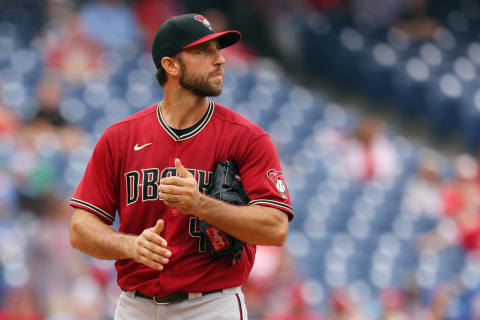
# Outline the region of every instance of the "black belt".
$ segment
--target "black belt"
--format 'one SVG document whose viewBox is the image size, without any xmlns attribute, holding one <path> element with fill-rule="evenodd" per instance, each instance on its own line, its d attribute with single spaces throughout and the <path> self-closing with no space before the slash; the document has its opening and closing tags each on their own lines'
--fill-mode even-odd
<svg viewBox="0 0 480 320">
<path fill-rule="evenodd" d="M 162 297 L 150 296 L 142 293 L 138 291 L 135 291 L 135 297 L 140 297 L 145 298 L 151 300 L 153 300 L 154 303 L 159 304 L 167 304 L 180 302 L 189 299 L 189 293 L 183 292 L 174 292 L 166 296 Z M 223 290 L 213 290 L 215 291 L 210 291 L 201 293 L 201 296 L 222 291 Z M 125 292 L 127 290 L 121 289 Z"/>
</svg>

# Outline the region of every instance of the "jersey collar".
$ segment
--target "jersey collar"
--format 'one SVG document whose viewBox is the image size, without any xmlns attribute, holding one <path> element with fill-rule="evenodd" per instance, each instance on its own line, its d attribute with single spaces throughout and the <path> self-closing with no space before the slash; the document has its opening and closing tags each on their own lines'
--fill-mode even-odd
<svg viewBox="0 0 480 320">
<path fill-rule="evenodd" d="M 214 105 L 213 101 L 209 99 L 209 105 L 207 111 L 207 115 L 196 129 L 188 133 L 178 136 L 166 123 L 163 118 L 161 114 L 161 107 L 162 103 L 157 103 L 157 111 L 156 109 L 158 119 L 160 124 L 167 133 L 176 141 L 182 141 L 191 138 L 197 134 L 207 125 L 213 114 L 214 109 Z"/>
</svg>

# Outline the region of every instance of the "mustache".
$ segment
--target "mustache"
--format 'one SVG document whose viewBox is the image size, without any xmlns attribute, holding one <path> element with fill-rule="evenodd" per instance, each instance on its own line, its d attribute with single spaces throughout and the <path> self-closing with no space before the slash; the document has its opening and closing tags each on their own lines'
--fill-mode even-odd
<svg viewBox="0 0 480 320">
<path fill-rule="evenodd" d="M 220 73 L 223 75 L 224 75 L 224 68 L 222 67 L 219 68 L 209 73 L 209 77 L 216 75 Z"/>
</svg>

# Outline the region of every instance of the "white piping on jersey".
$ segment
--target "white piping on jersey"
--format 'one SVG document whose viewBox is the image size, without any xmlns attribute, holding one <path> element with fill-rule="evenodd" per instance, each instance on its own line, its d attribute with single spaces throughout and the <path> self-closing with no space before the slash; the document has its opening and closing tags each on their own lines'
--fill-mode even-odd
<svg viewBox="0 0 480 320">
<path fill-rule="evenodd" d="M 114 221 L 114 217 L 103 210 L 89 203 L 78 199 L 73 198 L 69 201 L 78 205 L 81 205 L 92 210 L 96 212 L 107 219 L 113 222 Z"/>
<path fill-rule="evenodd" d="M 169 135 L 176 141 L 182 141 L 190 138 L 194 136 L 200 132 L 208 123 L 212 116 L 214 111 L 214 105 L 213 101 L 209 99 L 209 107 L 208 105 L 207 115 L 196 129 L 189 133 L 178 136 L 166 123 L 163 118 L 161 114 L 161 108 L 163 101 L 157 104 L 157 117 L 160 124 Z"/>
<path fill-rule="evenodd" d="M 281 202 L 276 201 L 272 200 L 262 199 L 259 199 L 249 202 L 249 205 L 262 204 L 267 204 L 277 206 L 281 208 L 283 210 L 292 213 L 294 212 L 292 207 L 288 205 Z"/>
</svg>

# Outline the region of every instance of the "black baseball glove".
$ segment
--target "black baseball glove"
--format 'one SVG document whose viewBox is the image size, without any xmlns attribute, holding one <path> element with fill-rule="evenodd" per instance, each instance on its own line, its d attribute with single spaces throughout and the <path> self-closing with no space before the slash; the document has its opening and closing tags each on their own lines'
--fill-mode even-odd
<svg viewBox="0 0 480 320">
<path fill-rule="evenodd" d="M 209 186 L 208 194 L 212 197 L 229 203 L 235 205 L 244 205 L 248 204 L 250 200 L 243 187 L 238 174 L 238 169 L 235 163 L 227 160 L 227 161 L 218 163 L 215 168 L 213 174 L 213 178 Z M 232 260 L 232 264 L 235 264 L 237 258 L 242 255 L 243 242 L 227 234 L 215 227 L 205 221 L 201 220 L 200 225 L 201 232 L 205 234 L 212 255 L 215 260 L 229 256 Z"/>
</svg>

